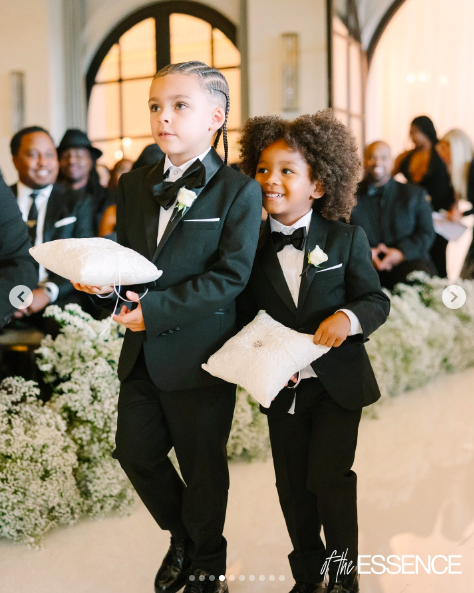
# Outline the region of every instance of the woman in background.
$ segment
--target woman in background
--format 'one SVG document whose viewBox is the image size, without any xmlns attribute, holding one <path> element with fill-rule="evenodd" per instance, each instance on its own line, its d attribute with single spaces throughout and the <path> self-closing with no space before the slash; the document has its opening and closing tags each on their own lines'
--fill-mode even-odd
<svg viewBox="0 0 474 593">
<path fill-rule="evenodd" d="M 445 163 L 450 176 L 455 195 L 456 203 L 456 207 L 460 200 L 464 200 L 471 201 L 474 196 L 474 177 L 473 168 L 474 148 L 471 139 L 466 133 L 459 129 L 452 129 L 440 140 L 437 146 L 437 151 Z"/>
<path fill-rule="evenodd" d="M 414 149 L 401 154 L 396 161 L 393 174 L 402 173 L 409 182 L 422 187 L 426 189 L 431 199 L 431 204 L 434 211 L 444 210 L 451 211 L 455 203 L 454 191 L 446 165 L 436 150 L 439 140 L 432 120 L 426 116 L 419 116 L 412 121 L 410 129 L 410 138 L 414 145 Z M 446 249 L 448 241 L 437 234 L 430 252 L 431 257 L 440 277 L 447 277 L 446 262 Z"/>
<path fill-rule="evenodd" d="M 474 210 L 472 206 L 474 202 L 474 148 L 471 139 L 466 133 L 459 129 L 453 129 L 446 134 L 439 143 L 438 148 L 438 152 L 444 161 L 450 174 L 455 194 L 456 202 L 454 207 L 448 214 L 449 219 L 455 221 L 459 221 L 465 216 L 474 214 Z M 472 279 L 474 276 L 474 240 L 473 238 L 465 260 L 461 273 L 461 277 L 465 279 Z M 471 203 L 471 207 L 468 211 L 461 212 L 458 207 L 459 200 L 465 200 Z"/>
</svg>

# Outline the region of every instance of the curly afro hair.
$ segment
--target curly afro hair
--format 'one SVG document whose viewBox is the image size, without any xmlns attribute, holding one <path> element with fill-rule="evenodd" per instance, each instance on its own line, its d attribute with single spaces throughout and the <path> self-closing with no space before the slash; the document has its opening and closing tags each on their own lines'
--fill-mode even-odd
<svg viewBox="0 0 474 593">
<path fill-rule="evenodd" d="M 315 200 L 313 207 L 329 220 L 344 219 L 348 221 L 352 210 L 356 204 L 355 194 L 361 173 L 361 166 L 356 141 L 347 127 L 335 118 L 330 109 L 317 112 L 315 115 L 303 115 L 292 121 L 288 121 L 276 116 L 262 116 L 250 118 L 244 125 L 240 142 L 241 170 L 250 177 L 255 178 L 260 155 L 266 148 L 278 140 L 283 139 L 291 150 L 300 152 L 307 162 L 311 171 L 311 181 L 318 180 L 324 191 L 324 197 Z"/>
</svg>

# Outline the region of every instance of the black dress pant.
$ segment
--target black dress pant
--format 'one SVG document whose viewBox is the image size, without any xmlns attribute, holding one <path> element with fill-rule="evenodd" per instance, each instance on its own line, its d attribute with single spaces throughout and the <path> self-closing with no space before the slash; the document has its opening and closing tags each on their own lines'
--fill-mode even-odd
<svg viewBox="0 0 474 593">
<path fill-rule="evenodd" d="M 323 580 L 325 561 L 334 550 L 337 555 L 346 554 L 347 562 L 351 561 L 357 568 L 358 548 L 358 536 L 356 490 L 356 475 L 351 469 L 354 460 L 361 410 L 347 410 L 334 401 L 326 391 L 319 379 L 304 379 L 296 389 L 296 404 L 295 413 L 276 418 L 268 416 L 271 443 L 278 495 L 294 550 L 288 555 L 294 580 L 315 583 Z M 330 573 L 336 573 L 339 565 L 332 561 L 329 566 Z M 326 547 L 321 538 L 321 525 L 324 530 Z"/>
<path fill-rule="evenodd" d="M 165 392 L 158 389 L 150 379 L 142 350 L 135 366 L 128 378 L 122 382 L 119 397 L 115 457 L 119 462 L 154 519 L 163 530 L 169 530 L 175 539 L 191 538 L 194 543 L 192 569 L 200 568 L 215 576 L 226 573 L 226 542 L 223 532 L 228 495 L 229 481 L 226 447 L 231 427 L 235 403 L 235 385 L 225 383 L 217 386 L 181 391 Z M 183 480 L 179 475 L 167 455 L 174 446 Z"/>
</svg>

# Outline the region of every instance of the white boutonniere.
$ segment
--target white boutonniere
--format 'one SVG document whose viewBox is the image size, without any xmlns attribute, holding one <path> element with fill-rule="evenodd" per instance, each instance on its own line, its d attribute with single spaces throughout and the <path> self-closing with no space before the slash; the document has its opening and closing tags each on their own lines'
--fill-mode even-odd
<svg viewBox="0 0 474 593">
<path fill-rule="evenodd" d="M 301 275 L 308 272 L 310 265 L 318 268 L 322 266 L 320 265 L 328 260 L 328 256 L 317 244 L 314 250 L 308 253 L 308 264 L 303 271 Z"/>
<path fill-rule="evenodd" d="M 173 215 L 172 220 L 181 212 L 183 217 L 186 212 L 192 205 L 197 198 L 197 193 L 184 187 L 179 190 L 177 197 L 177 203 L 176 203 Z"/>
</svg>

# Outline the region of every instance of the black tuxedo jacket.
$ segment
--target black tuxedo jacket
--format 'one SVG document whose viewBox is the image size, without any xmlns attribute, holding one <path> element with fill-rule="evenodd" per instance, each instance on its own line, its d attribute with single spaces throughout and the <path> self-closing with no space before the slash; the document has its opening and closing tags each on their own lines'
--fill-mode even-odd
<svg viewBox="0 0 474 593">
<path fill-rule="evenodd" d="M 257 312 L 263 309 L 273 318 L 286 326 L 303 333 L 314 334 L 322 321 L 343 307 L 350 310 L 359 318 L 363 333 L 346 339 L 340 347 L 334 348 L 311 364 L 325 390 L 343 407 L 353 410 L 369 405 L 381 396 L 364 344 L 370 334 L 384 323 L 389 313 L 390 301 L 381 288 L 378 276 L 372 265 L 370 249 L 365 234 L 361 228 L 340 222 L 327 220 L 314 210 L 305 247 L 306 255 L 318 245 L 329 257 L 320 269 L 312 266 L 302 276 L 297 307 L 289 290 L 272 241 L 269 219 L 262 231 L 252 272 L 248 285 L 238 302 L 240 325 L 250 322 Z M 283 389 L 268 410 L 261 408 L 262 412 L 277 416 L 287 413 L 293 400 L 294 390 Z M 341 264 L 338 268 L 328 269 Z"/>
<path fill-rule="evenodd" d="M 427 258 L 435 237 L 435 232 L 432 219 L 432 207 L 426 199 L 426 192 L 423 188 L 408 184 L 399 183 L 392 177 L 383 189 L 383 194 L 381 198 L 368 195 L 368 183 L 364 180 L 359 187 L 357 197 L 357 205 L 351 213 L 351 224 L 360 225 L 364 230 L 367 236 L 371 247 L 377 247 L 379 239 L 389 247 L 393 247 L 402 251 L 407 261 Z M 376 200 L 380 200 L 382 229 L 379 229 L 379 224 Z"/>
<path fill-rule="evenodd" d="M 160 207 L 152 195 L 153 187 L 163 182 L 164 157 L 158 165 L 140 168 L 123 175 L 119 183 L 117 203 L 117 239 L 119 243 L 136 251 L 154 262 L 164 273 L 141 301 L 146 331 L 133 332 L 127 329 L 119 363 L 118 374 L 121 381 L 126 379 L 133 367 L 143 344 L 148 371 L 155 385 L 162 391 L 175 391 L 214 385 L 223 382 L 202 369 L 201 365 L 237 332 L 235 299 L 244 288 L 250 275 L 258 240 L 261 212 L 261 190 L 258 183 L 224 165 L 216 150 L 212 149 L 203 160 L 206 171 L 206 182 L 203 188 L 194 190 L 198 197 L 182 218 L 178 217 L 168 225 L 158 247 L 157 241 Z M 115 300 L 93 298 L 95 302 L 110 309 Z"/>
<path fill-rule="evenodd" d="M 1 214 L 0 221 L 0 329 L 11 319 L 14 309 L 9 300 L 10 291 L 17 285 L 27 285 L 32 291 L 38 284 L 38 265 L 28 252 L 31 245 L 26 224 L 22 220 L 21 213 L 12 193 L 1 177 L 0 179 L 0 210 Z"/>
<path fill-rule="evenodd" d="M 92 205 L 90 198 L 78 199 L 75 193 L 60 183 L 55 183 L 47 203 L 43 231 L 43 243 L 61 239 L 94 237 Z M 48 280 L 56 284 L 59 290 L 58 301 L 66 298 L 75 291 L 70 281 L 48 270 Z M 17 197 L 17 184 L 10 187 Z"/>
</svg>

